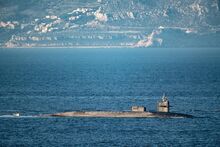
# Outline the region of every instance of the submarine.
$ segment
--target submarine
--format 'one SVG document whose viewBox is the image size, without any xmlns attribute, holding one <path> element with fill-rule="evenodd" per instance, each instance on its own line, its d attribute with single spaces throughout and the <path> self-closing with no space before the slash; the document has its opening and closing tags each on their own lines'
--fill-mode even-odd
<svg viewBox="0 0 220 147">
<path fill-rule="evenodd" d="M 147 111 L 145 106 L 133 106 L 131 107 L 131 111 L 123 111 L 119 112 L 107 111 L 80 111 L 64 112 L 51 114 L 48 116 L 57 117 L 100 117 L 119 118 L 191 118 L 194 116 L 187 114 L 177 113 L 169 112 L 169 108 L 170 106 L 169 102 L 168 97 L 164 94 L 160 101 L 157 102 L 157 111 L 153 112 Z"/>
</svg>

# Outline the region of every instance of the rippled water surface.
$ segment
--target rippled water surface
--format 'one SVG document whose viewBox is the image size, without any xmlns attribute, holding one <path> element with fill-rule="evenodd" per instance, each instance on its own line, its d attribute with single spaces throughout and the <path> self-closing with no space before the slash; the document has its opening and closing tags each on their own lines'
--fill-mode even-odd
<svg viewBox="0 0 220 147">
<path fill-rule="evenodd" d="M 197 49 L 192 49 L 13 49 L 9 50 L 3 49 L 0 50 L 0 142 L 1 146 L 154 146 L 219 146 L 220 142 L 220 106 L 220 51 L 217 49 Z M 195 117 L 191 119 L 187 118 L 182 119 L 136 118 L 65 118 L 39 117 L 39 115 L 44 114 L 77 110 L 81 111 L 88 110 L 128 111 L 132 105 L 141 105 L 146 106 L 148 110 L 156 111 L 156 103 L 162 95 L 166 91 L 172 106 L 170 111 L 194 115 Z M 14 117 L 12 114 L 18 111 L 22 117 Z"/>
</svg>

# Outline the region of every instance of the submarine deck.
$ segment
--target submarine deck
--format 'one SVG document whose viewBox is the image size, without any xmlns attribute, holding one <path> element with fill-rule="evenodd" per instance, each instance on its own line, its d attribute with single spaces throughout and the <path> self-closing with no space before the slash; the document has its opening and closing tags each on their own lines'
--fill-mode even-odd
<svg viewBox="0 0 220 147">
<path fill-rule="evenodd" d="M 61 117 L 104 117 L 121 118 L 191 118 L 192 116 L 190 115 L 178 113 L 162 112 L 134 112 L 130 111 L 126 112 L 116 112 L 98 111 L 88 111 L 82 112 L 78 111 L 75 111 L 71 112 L 67 112 L 51 114 L 48 116 Z"/>
</svg>

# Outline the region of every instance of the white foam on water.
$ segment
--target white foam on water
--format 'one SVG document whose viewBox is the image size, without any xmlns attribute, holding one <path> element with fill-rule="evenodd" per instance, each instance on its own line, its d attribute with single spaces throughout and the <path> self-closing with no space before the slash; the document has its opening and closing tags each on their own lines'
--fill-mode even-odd
<svg viewBox="0 0 220 147">
<path fill-rule="evenodd" d="M 0 115 L 0 118 L 36 118 L 41 117 L 43 116 L 32 115 L 28 115 L 24 116 L 26 115 L 22 116 L 8 115 Z"/>
</svg>

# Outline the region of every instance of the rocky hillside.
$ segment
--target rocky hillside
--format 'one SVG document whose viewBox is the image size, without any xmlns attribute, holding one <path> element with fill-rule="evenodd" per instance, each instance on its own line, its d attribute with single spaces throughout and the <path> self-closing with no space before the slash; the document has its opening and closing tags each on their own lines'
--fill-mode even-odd
<svg viewBox="0 0 220 147">
<path fill-rule="evenodd" d="M 219 0 L 196 0 L 192 1 L 174 0 L 86 0 L 0 0 L 0 47 L 8 48 L 17 47 L 219 47 L 220 37 L 220 4 Z"/>
</svg>

